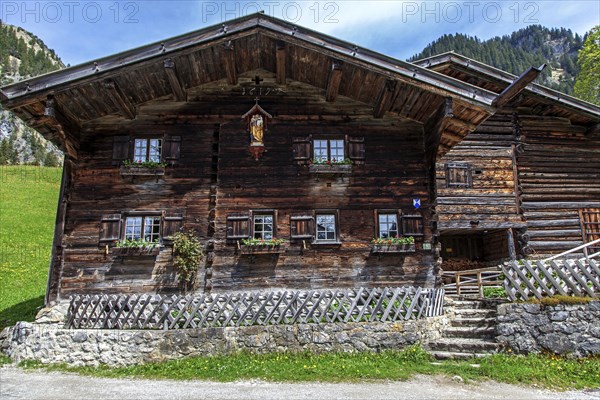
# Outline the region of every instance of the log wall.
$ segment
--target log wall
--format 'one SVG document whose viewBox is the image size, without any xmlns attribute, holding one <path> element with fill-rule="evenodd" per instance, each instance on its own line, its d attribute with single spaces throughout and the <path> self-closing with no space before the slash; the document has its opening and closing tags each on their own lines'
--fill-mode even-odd
<svg viewBox="0 0 600 400">
<path fill-rule="evenodd" d="M 556 253 L 568 250 L 583 243 L 579 209 L 600 209 L 600 140 L 585 136 L 585 129 L 571 125 L 568 119 L 547 117 L 539 118 L 521 116 L 520 121 L 522 135 L 521 140 L 524 151 L 517 156 L 522 206 L 527 223 L 530 251 L 537 255 Z"/>
<path fill-rule="evenodd" d="M 515 227 L 524 225 L 518 210 L 515 194 L 514 133 L 512 115 L 497 115 L 490 118 L 445 155 L 436 165 L 436 184 L 437 188 L 436 211 L 439 217 L 439 231 L 455 229 L 491 229 Z M 446 172 L 447 165 L 453 163 L 467 164 L 470 169 L 472 184 L 468 187 L 449 187 Z"/>
<path fill-rule="evenodd" d="M 100 219 L 103 215 L 137 211 L 161 211 L 184 214 L 184 229 L 195 229 L 207 251 L 199 273 L 198 290 L 221 291 L 272 288 L 367 287 L 412 285 L 433 286 L 436 271 L 432 250 L 422 250 L 422 242 L 431 240 L 429 216 L 425 208 L 425 236 L 417 238 L 417 251 L 404 255 L 372 255 L 369 242 L 375 234 L 375 209 L 393 209 L 415 215 L 411 200 L 418 197 L 425 207 L 430 201 L 425 163 L 422 125 L 410 122 L 343 122 L 310 122 L 281 116 L 265 135 L 266 154 L 257 162 L 248 153 L 248 135 L 240 119 L 222 121 L 216 126 L 212 117 L 210 123 L 150 124 L 143 117 L 124 126 L 107 124 L 90 127 L 84 135 L 79 161 L 73 168 L 73 177 L 69 194 L 63 243 L 64 257 L 60 279 L 61 298 L 76 293 L 176 292 L 180 290 L 172 259 L 172 248 L 165 245 L 157 255 L 119 255 L 99 242 Z M 340 245 L 285 244 L 285 252 L 278 255 L 241 255 L 236 243 L 226 240 L 227 214 L 258 209 L 278 210 L 277 237 L 290 239 L 290 214 L 319 209 L 339 210 Z M 313 134 L 325 137 L 353 135 L 365 137 L 366 159 L 363 165 L 353 165 L 352 173 L 343 177 L 318 177 L 309 173 L 308 167 L 293 163 L 292 142 L 295 137 Z M 112 159 L 114 136 L 148 134 L 181 136 L 181 155 L 178 165 L 167 166 L 164 176 L 122 176 Z"/>
</svg>

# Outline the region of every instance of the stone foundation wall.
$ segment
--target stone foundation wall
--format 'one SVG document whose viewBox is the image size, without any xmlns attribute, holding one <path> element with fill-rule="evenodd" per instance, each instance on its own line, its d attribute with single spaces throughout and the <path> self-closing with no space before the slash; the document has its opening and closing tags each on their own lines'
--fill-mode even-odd
<svg viewBox="0 0 600 400">
<path fill-rule="evenodd" d="M 497 341 L 503 344 L 514 352 L 524 354 L 532 352 L 548 351 L 552 353 L 580 357 L 595 355 L 600 355 L 600 301 L 593 301 L 587 304 L 579 305 L 568 305 L 546 306 L 539 304 L 519 304 L 511 303 L 498 305 L 497 330 Z"/>
<path fill-rule="evenodd" d="M 446 316 L 435 317 L 391 323 L 364 323 L 285 325 L 192 329 L 165 331 L 96 330 L 79 330 L 63 329 L 59 324 L 45 324 L 21 322 L 3 331 L 0 335 L 0 349 L 18 362 L 24 360 L 38 360 L 44 363 L 65 363 L 76 366 L 105 364 L 111 366 L 120 366 L 182 358 L 192 356 L 222 354 L 246 351 L 257 353 L 272 352 L 295 352 L 308 350 L 315 352 L 335 351 L 339 352 L 372 351 L 387 349 L 400 349 L 416 343 L 439 338 L 441 331 L 450 323 Z"/>
</svg>

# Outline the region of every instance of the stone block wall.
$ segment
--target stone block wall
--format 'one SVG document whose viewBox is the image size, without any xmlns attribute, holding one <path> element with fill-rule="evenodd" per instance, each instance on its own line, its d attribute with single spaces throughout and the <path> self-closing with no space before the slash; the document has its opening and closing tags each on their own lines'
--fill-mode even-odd
<svg viewBox="0 0 600 400">
<path fill-rule="evenodd" d="M 290 352 L 309 351 L 318 352 L 335 351 L 339 352 L 376 351 L 387 349 L 399 350 L 416 343 L 439 338 L 444 327 L 450 322 L 446 316 L 440 316 L 392 323 L 351 323 L 259 326 L 192 329 L 165 331 L 101 330 L 83 330 L 63 329 L 59 324 L 45 324 L 21 322 L 3 331 L 0 335 L 0 349 L 18 362 L 25 360 L 38 360 L 44 363 L 64 363 L 76 366 L 96 366 L 102 364 L 113 366 L 122 366 L 148 362 L 176 359 L 185 357 L 232 353 L 243 351 L 258 353 L 271 352 Z"/>
<path fill-rule="evenodd" d="M 541 304 L 515 303 L 502 304 L 498 306 L 497 326 L 497 336 L 496 340 L 515 353 L 525 354 L 546 351 L 551 353 L 581 357 L 600 355 L 600 301 L 596 300 L 586 304 L 572 305 L 545 306 Z"/>
</svg>

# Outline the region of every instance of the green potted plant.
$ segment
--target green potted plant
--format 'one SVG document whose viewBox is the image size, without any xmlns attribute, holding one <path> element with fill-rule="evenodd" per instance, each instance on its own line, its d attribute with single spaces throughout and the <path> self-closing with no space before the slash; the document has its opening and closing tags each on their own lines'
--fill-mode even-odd
<svg viewBox="0 0 600 400">
<path fill-rule="evenodd" d="M 274 254 L 282 252 L 284 249 L 285 239 L 280 239 L 276 238 L 266 239 L 250 238 L 248 239 L 242 239 L 240 243 L 242 244 L 238 243 L 239 248 L 243 254 Z"/>
<path fill-rule="evenodd" d="M 374 238 L 371 240 L 372 248 L 372 253 L 409 253 L 415 251 L 415 241 L 413 236 L 404 237 L 400 237 L 378 238 Z"/>
<path fill-rule="evenodd" d="M 120 174 L 123 176 L 139 175 L 156 176 L 164 175 L 167 163 L 150 161 L 137 161 L 125 160 L 122 164 L 120 168 Z"/>
<path fill-rule="evenodd" d="M 309 161 L 309 172 L 317 174 L 347 174 L 351 173 L 352 169 L 352 161 L 346 158 L 342 159 L 336 159 L 334 158 L 330 160 L 322 159 L 314 159 Z"/>
<path fill-rule="evenodd" d="M 157 240 L 152 242 L 141 239 L 125 239 L 121 241 L 118 241 L 113 249 L 113 254 L 125 256 L 150 255 L 157 255 L 160 250 L 160 244 Z"/>
</svg>

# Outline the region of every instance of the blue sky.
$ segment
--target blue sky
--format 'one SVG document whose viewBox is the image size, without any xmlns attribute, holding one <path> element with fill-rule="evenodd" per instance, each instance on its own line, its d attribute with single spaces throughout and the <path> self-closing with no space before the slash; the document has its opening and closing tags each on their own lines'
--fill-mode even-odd
<svg viewBox="0 0 600 400">
<path fill-rule="evenodd" d="M 72 0 L 42 1 L 2 0 L 0 4 L 0 18 L 5 23 L 21 26 L 37 35 L 68 64 L 74 65 L 188 32 L 261 10 L 272 16 L 298 24 L 400 59 L 406 59 L 443 34 L 460 33 L 477 36 L 483 39 L 506 34 L 531 24 L 539 24 L 549 27 L 565 27 L 582 35 L 600 22 L 600 2 L 595 0 L 571 1 L 518 1 L 514 0 L 480 1 L 469 0 L 461 1 L 356 1 L 352 0 L 324 1 L 194 1 L 145 0 L 141 1 L 111 0 L 80 1 Z"/>
</svg>

